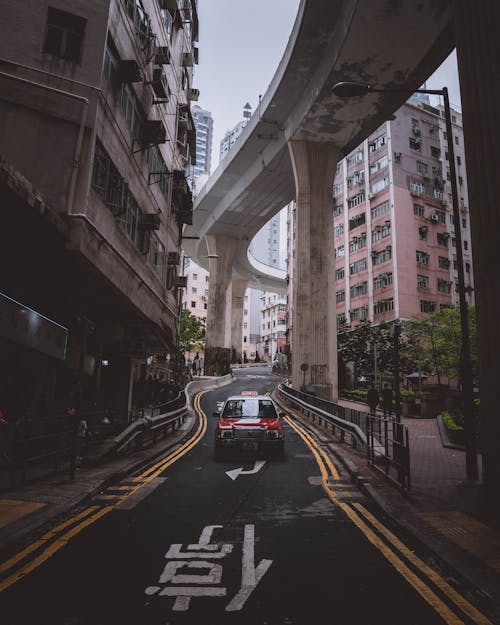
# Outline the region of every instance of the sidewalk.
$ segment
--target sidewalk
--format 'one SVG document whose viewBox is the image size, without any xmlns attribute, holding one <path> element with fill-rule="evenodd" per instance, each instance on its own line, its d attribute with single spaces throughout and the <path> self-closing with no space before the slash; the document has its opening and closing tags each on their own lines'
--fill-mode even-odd
<svg viewBox="0 0 500 625">
<path fill-rule="evenodd" d="M 334 440 L 330 431 L 326 432 L 317 425 L 313 426 L 332 452 L 364 492 L 405 532 L 432 551 L 438 561 L 446 563 L 461 577 L 478 588 L 483 595 L 490 598 L 500 611 L 500 515 L 487 504 L 483 486 L 479 483 L 466 483 L 465 451 L 444 446 L 436 419 L 403 418 L 402 422 L 408 426 L 410 444 L 411 489 L 409 494 L 403 494 L 380 473 L 368 465 L 365 451 L 355 449 L 346 443 L 341 444 Z M 356 409 L 366 409 L 366 405 L 341 400 L 339 404 Z M 481 475 L 481 468 L 479 455 L 479 470 Z"/>
<path fill-rule="evenodd" d="M 192 398 L 197 392 L 230 384 L 233 380 L 231 375 L 219 377 L 201 376 L 189 383 L 186 389 L 189 398 L 188 407 L 188 415 L 181 426 L 156 443 L 96 466 L 83 466 L 77 468 L 75 479 L 71 481 L 67 471 L 50 474 L 33 482 L 0 492 L 0 551 L 21 541 L 56 517 L 69 512 L 88 498 L 136 471 L 157 457 L 178 446 L 196 425 L 193 411 L 191 407 Z"/>
<path fill-rule="evenodd" d="M 181 440 L 188 435 L 195 424 L 194 416 L 190 414 L 181 426 L 164 439 L 149 447 L 138 450 L 125 456 L 116 458 L 99 466 L 77 468 L 75 479 L 70 481 L 67 472 L 50 475 L 35 482 L 0 493 L 0 550 L 22 539 L 42 526 L 56 516 L 69 512 L 87 498 L 101 491 L 137 470 L 158 456 L 179 445 Z"/>
</svg>

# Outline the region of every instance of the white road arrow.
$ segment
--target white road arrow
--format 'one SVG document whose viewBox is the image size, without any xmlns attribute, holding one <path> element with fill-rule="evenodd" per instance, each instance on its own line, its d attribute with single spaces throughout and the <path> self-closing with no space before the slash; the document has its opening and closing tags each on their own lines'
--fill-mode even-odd
<svg viewBox="0 0 500 625">
<path fill-rule="evenodd" d="M 255 464 L 253 469 L 246 471 L 241 467 L 225 472 L 233 481 L 240 475 L 247 475 L 256 473 L 265 465 L 266 461 L 264 460 L 256 460 Z"/>
</svg>

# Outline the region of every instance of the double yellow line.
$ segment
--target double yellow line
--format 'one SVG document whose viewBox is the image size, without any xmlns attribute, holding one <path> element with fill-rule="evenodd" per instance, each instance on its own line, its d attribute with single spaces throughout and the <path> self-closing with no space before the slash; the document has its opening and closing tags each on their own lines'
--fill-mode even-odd
<svg viewBox="0 0 500 625">
<path fill-rule="evenodd" d="M 464 621 L 437 595 L 427 582 L 432 583 L 449 601 L 453 605 L 478 625 L 493 625 L 491 621 L 455 590 L 440 576 L 401 542 L 398 537 L 373 516 L 360 502 L 354 502 L 346 503 L 340 499 L 332 487 L 331 482 L 339 480 L 339 475 L 328 454 L 321 448 L 313 437 L 301 426 L 289 417 L 285 417 L 286 421 L 301 437 L 314 456 L 321 472 L 323 488 L 333 503 L 341 508 L 348 517 L 365 536 L 424 599 L 427 603 L 433 607 L 448 625 L 465 625 Z M 407 563 L 411 564 L 414 569 L 410 569 Z M 422 578 L 413 571 L 417 570 Z"/>
<path fill-rule="evenodd" d="M 32 554 L 42 549 L 35 557 L 0 582 L 0 592 L 11 586 L 40 566 L 44 562 L 67 544 L 70 540 L 84 529 L 97 521 L 119 505 L 129 497 L 149 483 L 186 454 L 203 438 L 207 428 L 207 418 L 201 407 L 200 400 L 204 392 L 200 392 L 195 396 L 194 405 L 196 412 L 199 416 L 199 421 L 197 429 L 193 436 L 177 449 L 150 467 L 134 479 L 135 485 L 131 487 L 112 504 L 104 507 L 92 505 L 50 530 L 33 543 L 4 562 L 0 564 L 0 576 L 5 573 Z M 69 526 L 71 529 L 62 534 Z"/>
</svg>

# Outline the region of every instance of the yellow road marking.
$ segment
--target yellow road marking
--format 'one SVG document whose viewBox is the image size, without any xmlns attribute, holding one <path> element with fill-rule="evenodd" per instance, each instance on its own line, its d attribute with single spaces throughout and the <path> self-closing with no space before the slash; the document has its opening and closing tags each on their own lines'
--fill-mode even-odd
<svg viewBox="0 0 500 625">
<path fill-rule="evenodd" d="M 0 583 L 0 593 L 34 570 L 68 543 L 78 533 L 101 518 L 138 490 L 151 481 L 161 473 L 169 466 L 181 458 L 199 442 L 207 430 L 207 418 L 200 405 L 200 398 L 206 391 L 196 394 L 194 405 L 200 417 L 200 421 L 195 435 L 174 452 L 170 454 L 154 465 L 138 477 L 132 480 L 138 482 L 130 491 L 120 496 L 114 504 L 98 509 L 99 506 L 91 506 L 75 516 L 52 529 L 31 545 L 0 565 L 0 572 L 6 571 L 18 562 L 47 542 L 62 530 L 84 517 L 88 518 L 58 538 L 48 546 L 37 556 L 13 574 Z M 89 517 L 87 516 L 97 509 L 96 513 Z"/>
<path fill-rule="evenodd" d="M 411 552 L 402 542 L 359 503 L 347 503 L 341 502 L 329 483 L 326 468 L 320 455 L 324 458 L 328 457 L 313 438 L 299 426 L 286 416 L 287 423 L 300 435 L 315 457 L 322 475 L 323 486 L 330 499 L 343 510 L 347 516 L 392 565 L 439 615 L 443 618 L 448 625 L 464 625 L 464 621 L 459 618 L 436 594 L 433 590 L 404 563 L 366 524 L 357 512 L 362 513 L 385 538 L 425 576 L 439 588 L 463 613 L 472 618 L 477 625 L 493 625 L 490 621 L 455 590 L 432 569 Z"/>
<path fill-rule="evenodd" d="M 332 477 L 336 480 L 340 480 L 340 476 L 336 468 L 327 453 L 319 447 L 316 442 L 311 435 L 302 428 L 298 428 L 292 421 L 288 415 L 285 419 L 287 423 L 301 435 L 303 439 L 307 439 L 311 444 L 307 446 L 312 450 L 312 445 L 317 449 L 322 456 L 326 464 L 330 470 Z"/>
<path fill-rule="evenodd" d="M 77 515 L 60 524 L 46 533 L 39 539 L 11 558 L 0 565 L 0 573 L 2 573 L 10 568 L 15 564 L 44 544 L 62 530 L 96 510 L 99 506 L 94 505 L 87 508 Z"/>
<path fill-rule="evenodd" d="M 462 596 L 456 591 L 430 567 L 417 556 L 409 549 L 387 528 L 383 525 L 360 503 L 353 503 L 354 507 L 375 527 L 381 533 L 416 567 L 423 573 L 467 615 L 473 619 L 479 625 L 492 625 L 490 621 Z"/>
<path fill-rule="evenodd" d="M 34 559 L 23 567 L 18 571 L 0 583 L 0 592 L 1 592 L 15 583 L 38 567 L 55 553 L 67 544 L 67 542 L 86 527 L 93 523 L 113 509 L 113 505 L 100 509 L 97 513 L 87 519 L 63 535 L 55 541 Z"/>
</svg>

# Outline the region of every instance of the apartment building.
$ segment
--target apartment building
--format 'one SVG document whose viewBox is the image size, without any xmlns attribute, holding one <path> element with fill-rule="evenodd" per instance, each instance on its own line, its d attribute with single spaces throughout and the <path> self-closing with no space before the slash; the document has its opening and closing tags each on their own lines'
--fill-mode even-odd
<svg viewBox="0 0 500 625">
<path fill-rule="evenodd" d="M 209 176 L 211 172 L 211 163 L 213 136 L 213 118 L 211 113 L 195 104 L 191 109 L 196 132 L 196 163 L 189 168 L 189 180 L 194 198 Z"/>
<path fill-rule="evenodd" d="M 0 0 L 5 28 L 0 44 L 0 187 L 5 227 L 0 230 L 0 252 L 3 271 L 1 305 L 7 312 L 0 324 L 0 365 L 6 396 L 20 396 L 12 391 L 22 378 L 27 389 L 19 410 L 40 406 L 48 410 L 77 386 L 86 401 L 94 395 L 105 396 L 107 405 L 125 412 L 130 408 L 134 370 L 151 354 L 167 354 L 174 349 L 178 320 L 178 292 L 184 281 L 178 276 L 180 231 L 192 218 L 192 196 L 184 170 L 196 159 L 195 131 L 189 103 L 197 94 L 192 87 L 193 67 L 197 60 L 198 21 L 196 0 L 29 0 L 22 2 Z"/>
<path fill-rule="evenodd" d="M 338 163 L 333 185 L 337 322 L 340 326 L 345 323 L 355 325 L 366 318 L 375 323 L 401 318 L 415 318 L 458 303 L 455 247 L 447 141 L 443 111 L 424 101 L 409 101 L 398 110 L 393 119 L 384 123 L 360 145 Z M 460 112 L 453 110 L 453 139 L 456 154 L 466 285 L 472 303 L 473 277 L 463 135 Z"/>
<path fill-rule="evenodd" d="M 272 362 L 275 356 L 279 352 L 285 352 L 286 342 L 287 306 L 286 304 L 287 300 L 286 295 L 267 292 L 263 292 L 261 298 L 261 335 L 259 349 L 260 356 L 264 361 Z"/>
<path fill-rule="evenodd" d="M 219 157 L 220 162 L 225 157 L 240 135 L 251 117 L 252 113 L 252 109 L 250 104 L 246 103 L 243 109 L 243 119 L 234 127 L 226 132 L 220 144 Z"/>
</svg>

